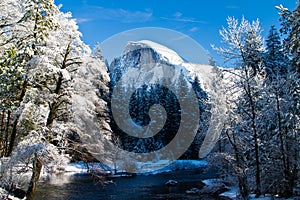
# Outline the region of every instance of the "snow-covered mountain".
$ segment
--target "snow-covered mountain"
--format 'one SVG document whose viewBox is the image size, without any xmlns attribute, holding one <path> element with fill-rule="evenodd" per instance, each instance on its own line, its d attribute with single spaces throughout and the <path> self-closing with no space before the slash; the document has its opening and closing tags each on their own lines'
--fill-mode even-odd
<svg viewBox="0 0 300 200">
<path fill-rule="evenodd" d="M 133 88 L 141 88 L 146 85 L 158 85 L 170 86 L 171 90 L 179 93 L 179 100 L 186 91 L 196 93 L 200 110 L 200 123 L 198 129 L 198 135 L 202 135 L 208 133 L 207 142 L 203 142 L 201 156 L 207 154 L 212 148 L 217 137 L 215 134 L 219 132 L 209 126 L 209 119 L 211 115 L 215 123 L 219 122 L 214 116 L 209 114 L 210 100 L 218 98 L 222 95 L 216 91 L 214 78 L 216 74 L 213 66 L 186 62 L 181 56 L 171 49 L 155 42 L 146 40 L 134 42 L 128 42 L 121 56 L 113 61 L 109 67 L 109 70 L 112 86 L 127 88 L 131 92 L 126 95 L 130 96 Z M 138 122 L 138 124 L 145 122 L 144 117 L 139 115 L 148 115 L 149 110 L 145 109 L 148 105 L 143 103 L 135 107 L 136 113 L 132 115 Z M 152 101 L 150 96 L 140 90 L 139 97 L 135 97 L 135 102 L 148 100 L 148 103 Z M 166 135 L 171 134 L 176 128 L 176 122 L 172 121 L 170 123 L 174 130 L 166 131 Z M 126 132 L 134 132 L 135 124 L 125 127 Z M 199 140 L 192 151 L 197 151 L 197 156 L 200 147 L 199 142 L 202 143 L 202 139 Z M 120 116 L 119 114 L 118 118 L 129 119 L 129 115 Z M 168 98 L 167 104 L 173 104 L 172 99 Z M 122 105 L 128 104 L 124 102 L 129 102 L 129 98 L 125 100 Z M 197 105 L 191 110 L 196 110 Z M 149 92 L 152 87 L 148 87 Z M 178 113 L 173 113 L 175 117 Z M 190 130 L 185 132 L 194 132 Z M 189 95 L 185 97 L 191 98 Z M 145 147 L 139 147 L 143 149 Z"/>
<path fill-rule="evenodd" d="M 195 79 L 196 75 L 197 76 L 204 90 L 208 92 L 212 92 L 212 85 L 211 85 L 214 75 L 213 70 L 213 66 L 186 62 L 173 50 L 160 44 L 147 40 L 140 41 L 134 42 L 129 42 L 124 49 L 123 53 L 120 57 L 115 59 L 110 66 L 109 69 L 112 83 L 114 84 L 120 79 L 122 75 L 126 73 L 127 77 L 126 82 L 130 81 L 130 78 L 135 79 L 139 76 L 139 80 L 144 80 L 145 77 L 148 81 L 150 76 L 154 77 L 150 83 L 155 81 L 157 77 L 169 76 L 168 71 L 163 71 L 162 65 L 172 66 L 178 73 L 182 73 L 185 77 L 187 79 L 191 82 Z M 176 81 L 175 77 L 173 81 Z"/>
</svg>

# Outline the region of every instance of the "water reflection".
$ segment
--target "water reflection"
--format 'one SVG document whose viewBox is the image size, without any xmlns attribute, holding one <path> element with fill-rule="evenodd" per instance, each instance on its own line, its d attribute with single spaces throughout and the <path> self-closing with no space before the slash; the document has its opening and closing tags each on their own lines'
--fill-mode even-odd
<svg viewBox="0 0 300 200">
<path fill-rule="evenodd" d="M 186 191 L 192 188 L 200 188 L 204 186 L 201 180 L 211 178 L 213 177 L 214 172 L 207 172 L 192 170 L 194 171 L 178 171 L 170 173 L 163 173 L 155 175 L 113 178 L 111 179 L 112 183 L 104 186 L 94 181 L 92 177 L 88 174 L 77 174 L 64 178 L 64 175 L 59 176 L 49 181 L 39 183 L 35 198 L 35 199 L 40 200 L 45 199 L 49 200 L 53 199 L 58 200 L 80 200 L 84 199 L 89 200 L 99 199 L 103 200 L 110 199 L 123 199 L 121 200 L 132 199 L 222 199 L 218 197 L 208 196 L 200 196 L 196 194 L 187 194 Z M 164 185 L 169 180 L 177 180 L 178 184 L 171 186 Z"/>
</svg>

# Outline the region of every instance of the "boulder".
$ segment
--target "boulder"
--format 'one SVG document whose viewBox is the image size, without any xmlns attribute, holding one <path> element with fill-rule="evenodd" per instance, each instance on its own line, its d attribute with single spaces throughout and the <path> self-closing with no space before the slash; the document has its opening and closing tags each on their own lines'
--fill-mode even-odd
<svg viewBox="0 0 300 200">
<path fill-rule="evenodd" d="M 192 189 L 186 191 L 187 194 L 196 194 L 200 192 L 200 189 L 196 188 L 192 188 Z"/>
<path fill-rule="evenodd" d="M 201 194 L 207 194 L 214 195 L 218 195 L 224 192 L 228 191 L 228 190 L 225 185 L 226 184 L 220 183 L 215 183 L 217 184 L 208 185 L 203 188 L 198 192 Z"/>
<path fill-rule="evenodd" d="M 165 185 L 170 186 L 174 186 L 178 184 L 178 182 L 174 180 L 168 180 L 165 184 Z"/>
</svg>

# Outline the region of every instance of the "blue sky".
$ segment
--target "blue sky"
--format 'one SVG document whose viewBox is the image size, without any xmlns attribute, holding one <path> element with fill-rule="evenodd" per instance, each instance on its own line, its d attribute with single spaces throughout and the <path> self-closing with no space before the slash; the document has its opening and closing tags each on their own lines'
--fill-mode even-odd
<svg viewBox="0 0 300 200">
<path fill-rule="evenodd" d="M 259 18 L 264 31 L 263 35 L 267 35 L 270 26 L 274 24 L 279 28 L 279 19 L 278 12 L 275 8 L 276 5 L 282 4 L 286 7 L 292 10 L 296 7 L 296 0 L 225 0 L 216 1 L 210 0 L 206 1 L 196 0 L 153 0 L 149 1 L 135 0 L 129 0 L 125 1 L 121 0 L 55 0 L 56 4 L 63 4 L 62 11 L 71 11 L 79 24 L 80 30 L 83 34 L 83 40 L 92 47 L 98 42 L 102 42 L 108 38 L 118 33 L 132 29 L 146 27 L 158 27 L 170 29 L 180 32 L 189 36 L 203 46 L 217 61 L 219 65 L 223 64 L 221 59 L 211 48 L 211 44 L 221 45 L 220 42 L 219 30 L 224 26 L 226 27 L 226 18 L 229 16 L 234 16 L 239 19 L 243 16 L 250 21 Z"/>
</svg>

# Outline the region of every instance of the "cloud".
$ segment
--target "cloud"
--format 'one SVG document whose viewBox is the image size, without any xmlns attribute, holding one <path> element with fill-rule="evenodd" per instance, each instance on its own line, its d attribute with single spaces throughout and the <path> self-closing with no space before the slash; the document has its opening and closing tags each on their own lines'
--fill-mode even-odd
<svg viewBox="0 0 300 200">
<path fill-rule="evenodd" d="M 172 21 L 185 22 L 189 23 L 187 22 L 194 23 L 207 24 L 209 23 L 205 21 L 201 21 L 190 18 L 174 18 L 160 17 L 162 19 Z"/>
<path fill-rule="evenodd" d="M 195 32 L 199 30 L 199 28 L 198 27 L 194 27 L 188 30 L 191 32 Z"/>
<path fill-rule="evenodd" d="M 115 9 L 96 6 L 88 6 L 89 12 L 87 13 L 92 13 L 93 18 L 98 19 L 110 20 L 117 21 L 125 23 L 141 22 L 145 22 L 150 20 L 152 17 L 152 10 L 148 9 L 147 9 L 143 11 L 132 11 L 119 8 Z"/>
<path fill-rule="evenodd" d="M 174 17 L 178 17 L 177 18 L 182 16 L 182 13 L 180 12 L 176 12 L 175 14 L 174 12 Z"/>
<path fill-rule="evenodd" d="M 94 20 L 91 18 L 78 18 L 77 17 L 76 22 L 79 24 L 92 21 Z"/>
<path fill-rule="evenodd" d="M 188 23 L 195 23 L 204 24 L 208 24 L 208 22 L 204 21 L 197 20 L 193 18 L 184 17 L 182 13 L 178 12 L 177 12 L 172 15 L 175 17 L 160 17 L 161 19 L 170 21 L 174 21 Z"/>
</svg>

